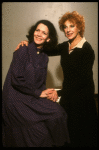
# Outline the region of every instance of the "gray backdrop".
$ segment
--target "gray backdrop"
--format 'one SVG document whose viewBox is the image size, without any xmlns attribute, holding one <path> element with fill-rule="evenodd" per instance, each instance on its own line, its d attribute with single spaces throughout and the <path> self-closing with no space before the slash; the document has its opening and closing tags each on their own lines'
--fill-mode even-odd
<svg viewBox="0 0 99 150">
<path fill-rule="evenodd" d="M 27 40 L 26 35 L 28 31 L 29 28 L 39 20 L 44 19 L 50 20 L 55 26 L 58 33 L 59 40 L 59 44 L 60 43 L 67 40 L 67 39 L 64 35 L 64 33 L 59 30 L 59 26 L 58 23 L 59 19 L 62 15 L 68 11 L 72 12 L 73 11 L 77 11 L 84 16 L 85 20 L 85 37 L 87 41 L 91 44 L 95 52 L 95 60 L 93 69 L 93 73 L 95 85 L 95 93 L 98 93 L 98 2 L 3 2 L 2 5 L 2 86 L 3 86 L 5 78 L 9 68 L 12 59 L 13 53 L 15 49 L 19 42 L 23 40 Z M 54 57 L 49 57 L 48 71 L 47 80 L 47 87 L 60 88 L 62 85 L 63 76 L 62 71 L 60 64 L 60 56 L 56 56 Z"/>
</svg>

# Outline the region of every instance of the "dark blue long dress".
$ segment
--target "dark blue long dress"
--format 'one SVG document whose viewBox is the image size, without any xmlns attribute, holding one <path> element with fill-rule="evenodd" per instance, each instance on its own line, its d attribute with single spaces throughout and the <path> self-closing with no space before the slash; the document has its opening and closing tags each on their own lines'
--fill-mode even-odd
<svg viewBox="0 0 99 150">
<path fill-rule="evenodd" d="M 2 110 L 3 122 L 2 120 L 3 126 L 2 130 L 3 136 L 3 145 L 6 147 L 43 147 L 62 146 L 65 142 L 69 143 L 69 136 L 67 126 L 67 117 L 66 113 L 62 107 L 58 104 L 46 99 L 47 98 L 41 98 L 39 97 L 42 91 L 46 89 L 46 80 L 47 68 L 48 58 L 46 54 L 42 52 L 39 54 L 37 54 L 37 49 L 34 42 L 27 47 L 26 46 L 20 47 L 20 49 L 14 52 L 13 59 L 11 64 L 4 84 L 3 91 L 2 100 L 3 98 L 2 105 Z"/>
</svg>

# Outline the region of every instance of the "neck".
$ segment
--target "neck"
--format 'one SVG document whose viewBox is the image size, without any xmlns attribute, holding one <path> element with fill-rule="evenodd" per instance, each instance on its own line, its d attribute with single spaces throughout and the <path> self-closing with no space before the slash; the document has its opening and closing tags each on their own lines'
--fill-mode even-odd
<svg viewBox="0 0 99 150">
<path fill-rule="evenodd" d="M 42 49 L 43 47 L 44 46 L 36 45 L 38 49 Z"/>
<path fill-rule="evenodd" d="M 35 44 L 38 49 L 42 49 L 43 47 L 43 45 L 40 45 L 35 43 Z"/>
<path fill-rule="evenodd" d="M 69 40 L 69 42 L 71 46 L 72 47 L 76 46 L 80 41 L 82 38 L 79 34 L 73 39 Z"/>
</svg>

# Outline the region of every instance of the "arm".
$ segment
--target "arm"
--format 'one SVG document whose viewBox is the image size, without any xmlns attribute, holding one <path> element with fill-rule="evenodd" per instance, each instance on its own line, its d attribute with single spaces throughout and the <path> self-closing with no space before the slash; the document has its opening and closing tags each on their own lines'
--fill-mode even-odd
<svg viewBox="0 0 99 150">
<path fill-rule="evenodd" d="M 48 50 L 44 51 L 48 56 L 57 56 L 61 55 L 62 46 L 61 45 L 63 44 L 58 44 L 54 49 L 47 51 Z"/>
<path fill-rule="evenodd" d="M 13 87 L 20 92 L 28 95 L 35 96 L 37 98 L 39 98 L 40 94 L 41 96 L 42 91 L 38 89 L 35 89 L 35 88 L 31 82 L 28 82 L 26 74 L 26 70 L 25 69 L 26 63 L 28 59 L 28 54 L 27 52 L 28 50 L 26 46 L 22 46 L 24 47 L 20 47 L 17 51 L 14 52 L 12 64 L 12 73 L 11 82 Z"/>
<path fill-rule="evenodd" d="M 36 89 L 29 84 L 31 83 L 28 83 L 26 76 L 25 68 L 28 57 L 27 48 L 26 46 L 22 46 L 24 47 L 20 47 L 17 51 L 14 52 L 12 66 L 12 75 L 11 82 L 13 87 L 20 92 L 28 95 L 32 95 L 36 97 L 37 98 L 39 97 L 42 91 Z"/>
<path fill-rule="evenodd" d="M 62 96 L 62 90 L 58 90 L 57 92 L 58 96 Z"/>
<path fill-rule="evenodd" d="M 12 74 L 11 83 L 14 88 L 20 92 L 28 95 L 35 96 L 37 98 L 41 97 L 42 98 L 48 97 L 47 96 L 48 91 L 49 93 L 53 93 L 51 92 L 55 89 L 47 89 L 43 91 L 40 90 L 35 88 L 36 87 L 32 87 L 34 86 L 28 82 L 27 79 L 25 72 L 25 67 L 28 57 L 28 55 L 27 50 L 28 50 L 26 46 L 22 47 L 21 47 L 16 51 L 14 52 L 12 64 Z"/>
<path fill-rule="evenodd" d="M 55 47 L 57 48 L 55 48 L 50 51 L 45 51 L 45 53 L 49 56 L 56 56 L 61 55 L 61 44 L 59 44 Z M 15 51 L 19 49 L 21 45 L 22 46 L 25 46 L 23 45 L 28 46 L 28 41 L 24 40 L 26 41 L 21 41 L 17 46 L 15 50 Z"/>
<path fill-rule="evenodd" d="M 95 56 L 94 51 L 90 45 L 87 45 L 84 49 L 82 54 L 81 59 L 79 66 L 79 77 L 81 78 L 80 82 L 81 81 L 80 83 L 83 85 L 84 83 L 85 85 L 87 81 L 93 78 L 92 77 L 93 72 L 92 74 L 92 69 L 95 58 Z"/>
</svg>

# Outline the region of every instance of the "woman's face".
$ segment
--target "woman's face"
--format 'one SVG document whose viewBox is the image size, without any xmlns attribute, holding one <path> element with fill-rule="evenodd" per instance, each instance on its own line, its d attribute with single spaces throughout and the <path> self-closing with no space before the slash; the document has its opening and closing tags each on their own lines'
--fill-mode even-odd
<svg viewBox="0 0 99 150">
<path fill-rule="evenodd" d="M 47 26 L 42 23 L 40 23 L 37 27 L 34 33 L 34 41 L 37 45 L 37 48 L 42 48 L 45 42 L 49 42 L 50 38 L 49 37 L 49 30 Z"/>
<path fill-rule="evenodd" d="M 73 23 L 68 20 L 64 23 L 64 28 L 65 36 L 70 40 L 74 39 L 79 35 L 79 31 L 80 31 L 77 27 L 77 25 Z"/>
</svg>

